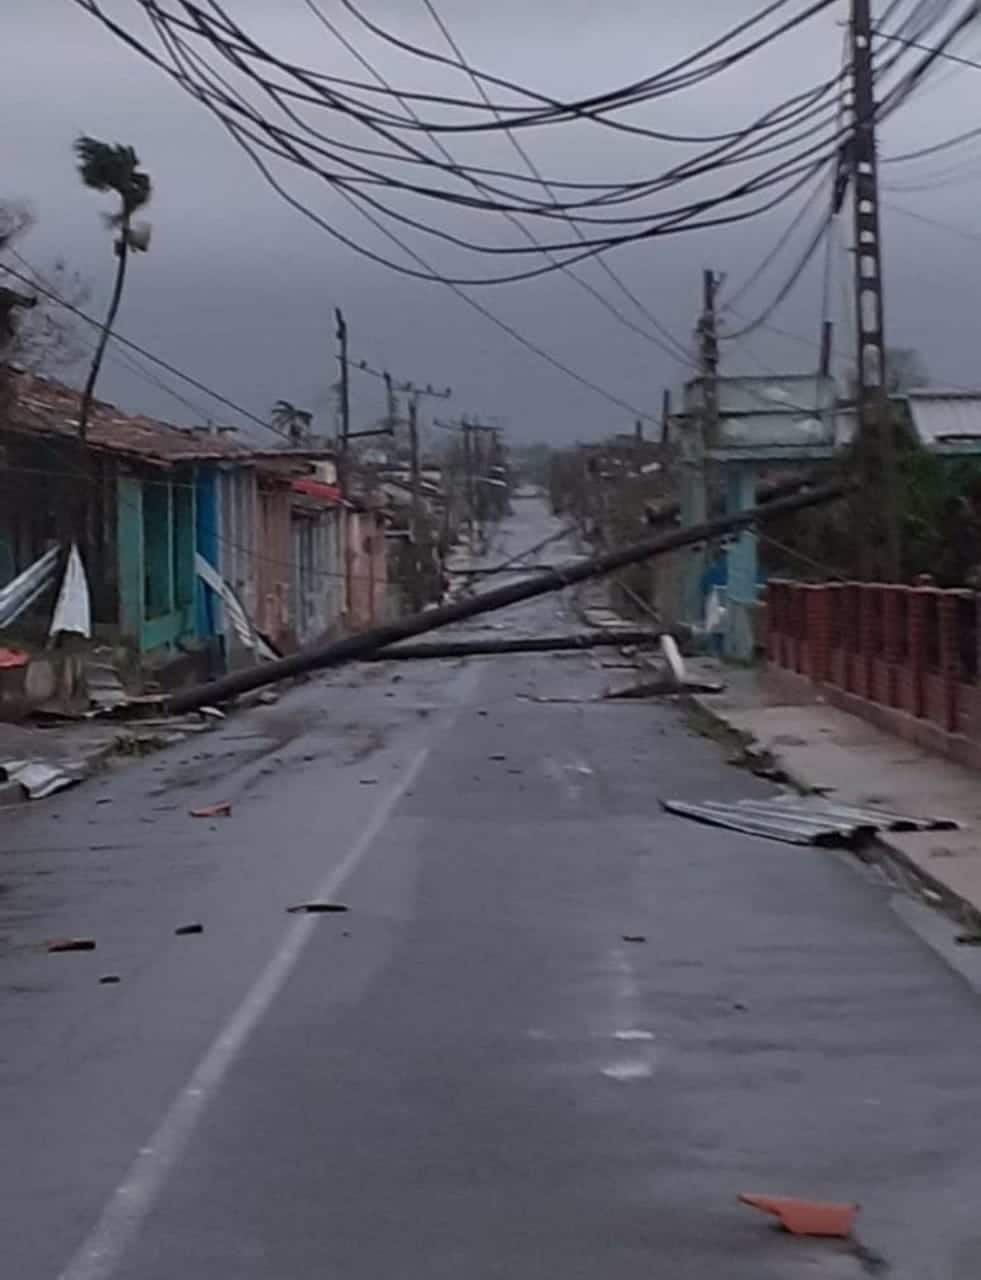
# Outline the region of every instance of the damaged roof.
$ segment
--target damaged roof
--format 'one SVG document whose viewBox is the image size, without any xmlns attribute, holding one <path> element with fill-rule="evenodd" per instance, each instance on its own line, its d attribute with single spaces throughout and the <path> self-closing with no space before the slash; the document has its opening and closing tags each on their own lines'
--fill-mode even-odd
<svg viewBox="0 0 981 1280">
<path fill-rule="evenodd" d="M 137 458 L 153 465 L 167 466 L 196 461 L 258 461 L 332 457 L 334 451 L 324 446 L 292 448 L 254 449 L 236 438 L 232 429 L 211 430 L 205 427 L 185 428 L 142 415 L 127 413 L 104 401 L 94 400 L 90 411 L 87 440 L 92 448 Z M 0 423 L 0 429 L 37 436 L 77 439 L 81 392 L 35 374 L 15 372 L 12 377 L 14 395 Z"/>
</svg>

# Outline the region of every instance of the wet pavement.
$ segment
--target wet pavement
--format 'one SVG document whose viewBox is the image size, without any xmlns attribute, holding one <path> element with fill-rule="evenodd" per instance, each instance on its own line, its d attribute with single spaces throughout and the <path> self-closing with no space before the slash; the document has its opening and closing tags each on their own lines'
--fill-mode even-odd
<svg viewBox="0 0 981 1280">
<path fill-rule="evenodd" d="M 3 1274 L 22 1280 L 304 1280 L 312 1275 L 371 1280 L 390 1273 L 419 1280 L 660 1275 L 676 1280 L 818 1280 L 880 1274 L 919 1280 L 975 1280 L 981 1247 L 976 1195 L 981 1182 L 981 1009 L 975 991 L 911 930 L 890 889 L 848 856 L 769 843 L 662 814 L 658 798 L 766 794 L 765 784 L 735 769 L 668 704 L 582 702 L 611 682 L 598 657 L 574 654 L 348 668 L 288 691 L 278 704 L 233 715 L 219 730 L 45 803 L 6 815 L 0 828 L 0 1186 Z M 735 1200 L 741 1190 L 861 1201 L 861 1249 L 785 1236 Z M 515 633 L 569 626 L 568 605 L 552 597 L 484 621 Z M 540 506 L 521 503 L 495 554 L 534 544 L 549 531 Z M 95 937 L 95 952 L 48 955 L 37 944 L 62 935 Z M 316 896 L 344 903 L 347 913 L 293 916 L 285 908 Z M 229 818 L 191 818 L 191 807 L 228 800 Z"/>
</svg>

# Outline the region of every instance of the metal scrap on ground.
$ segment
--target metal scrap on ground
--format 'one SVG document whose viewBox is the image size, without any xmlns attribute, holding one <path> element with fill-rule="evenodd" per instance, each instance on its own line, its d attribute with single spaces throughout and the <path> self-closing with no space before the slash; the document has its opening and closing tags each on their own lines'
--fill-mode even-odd
<svg viewBox="0 0 981 1280">
<path fill-rule="evenodd" d="M 662 806 L 667 811 L 705 823 L 798 845 L 849 845 L 870 837 L 878 831 L 901 832 L 956 829 L 959 824 L 950 818 L 922 817 L 900 814 L 880 809 L 845 805 L 823 800 L 806 799 L 792 795 L 760 800 L 746 799 L 733 803 L 714 801 L 694 803 L 663 799 Z"/>
<path fill-rule="evenodd" d="M 345 904 L 332 902 L 312 901 L 288 907 L 287 912 L 291 914 L 302 913 L 313 914 L 346 913 L 349 909 Z"/>
<path fill-rule="evenodd" d="M 197 818 L 230 817 L 232 808 L 231 802 L 226 801 L 196 808 L 190 810 L 190 816 Z"/>
</svg>

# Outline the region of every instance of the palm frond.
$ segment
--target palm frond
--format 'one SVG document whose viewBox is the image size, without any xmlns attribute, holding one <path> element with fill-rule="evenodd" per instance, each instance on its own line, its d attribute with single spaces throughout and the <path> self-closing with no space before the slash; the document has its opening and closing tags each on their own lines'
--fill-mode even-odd
<svg viewBox="0 0 981 1280">
<path fill-rule="evenodd" d="M 80 175 L 84 184 L 92 189 L 103 192 L 111 191 L 119 196 L 122 206 L 121 213 L 113 216 L 117 224 L 148 202 L 152 193 L 152 184 L 149 175 L 141 169 L 138 155 L 130 145 L 104 143 L 87 135 L 81 135 L 74 144 Z"/>
</svg>

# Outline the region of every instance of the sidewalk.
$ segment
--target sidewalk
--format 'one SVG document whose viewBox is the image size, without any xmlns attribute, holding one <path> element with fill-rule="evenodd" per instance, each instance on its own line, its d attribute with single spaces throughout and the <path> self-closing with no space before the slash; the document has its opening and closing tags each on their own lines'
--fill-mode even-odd
<svg viewBox="0 0 981 1280">
<path fill-rule="evenodd" d="M 878 838 L 893 863 L 908 873 L 968 923 L 981 924 L 981 776 L 883 732 L 863 720 L 825 704 L 818 696 L 787 687 L 776 674 L 722 667 L 705 659 L 688 662 L 693 676 L 726 680 L 725 693 L 693 696 L 693 703 L 713 720 L 740 735 L 747 743 L 746 752 L 766 756 L 800 790 L 826 792 L 842 803 L 877 806 L 911 814 L 950 817 L 963 824 L 963 830 L 919 833 L 881 833 Z"/>
<path fill-rule="evenodd" d="M 40 800 L 89 777 L 117 756 L 143 755 L 184 740 L 189 734 L 206 732 L 213 727 L 213 722 L 198 715 L 168 719 L 147 719 L 124 723 L 109 720 L 65 721 L 45 727 L 0 721 L 0 810 L 30 800 Z"/>
</svg>

